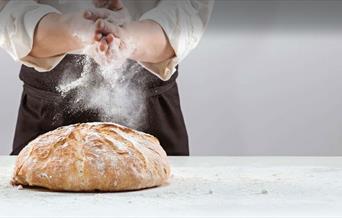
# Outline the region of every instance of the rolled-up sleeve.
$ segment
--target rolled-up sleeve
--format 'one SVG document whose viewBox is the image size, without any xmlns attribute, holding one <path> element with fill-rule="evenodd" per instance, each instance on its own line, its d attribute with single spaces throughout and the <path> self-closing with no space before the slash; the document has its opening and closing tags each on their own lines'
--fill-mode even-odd
<svg viewBox="0 0 342 218">
<path fill-rule="evenodd" d="M 140 63 L 151 72 L 163 80 L 168 80 L 176 70 L 176 66 L 197 46 L 205 30 L 210 18 L 215 0 L 164 0 L 159 2 L 158 6 L 142 15 L 141 20 L 152 20 L 158 23 L 163 29 L 171 45 L 175 52 L 175 57 L 157 64 L 147 63 Z"/>
<path fill-rule="evenodd" d="M 9 0 L 2 8 L 0 12 L 0 46 L 10 54 L 14 60 L 18 61 L 27 66 L 32 67 L 39 71 L 47 71 L 53 68 L 63 59 L 64 55 L 48 58 L 36 58 L 29 55 L 32 49 L 35 29 L 40 20 L 49 13 L 60 13 L 58 10 L 48 5 L 40 4 L 32 0 Z"/>
</svg>

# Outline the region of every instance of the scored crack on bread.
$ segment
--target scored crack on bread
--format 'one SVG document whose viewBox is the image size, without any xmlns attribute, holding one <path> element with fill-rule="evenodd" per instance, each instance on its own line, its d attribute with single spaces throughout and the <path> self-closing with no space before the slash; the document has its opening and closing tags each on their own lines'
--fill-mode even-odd
<svg viewBox="0 0 342 218">
<path fill-rule="evenodd" d="M 17 158 L 12 181 L 12 185 L 36 186 L 58 191 L 116 191 L 135 190 L 163 185 L 168 179 L 170 175 L 170 168 L 166 154 L 156 138 L 151 135 L 141 132 L 113 123 L 83 123 L 62 127 L 42 135 L 33 140 L 22 150 Z"/>
</svg>

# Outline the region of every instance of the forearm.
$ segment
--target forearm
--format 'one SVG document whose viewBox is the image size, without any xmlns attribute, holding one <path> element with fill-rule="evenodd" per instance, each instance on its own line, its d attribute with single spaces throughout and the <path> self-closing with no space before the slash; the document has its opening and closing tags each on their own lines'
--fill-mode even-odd
<svg viewBox="0 0 342 218">
<path fill-rule="evenodd" d="M 30 55 L 37 58 L 46 58 L 55 56 L 63 54 L 68 52 L 74 50 L 81 48 L 81 42 L 74 36 L 72 34 L 68 25 L 68 16 L 54 13 L 50 13 L 43 17 L 37 26 L 35 32 L 34 36 L 32 49 Z"/>
<path fill-rule="evenodd" d="M 129 37 L 135 48 L 130 58 L 137 61 L 153 63 L 159 63 L 175 56 L 175 53 L 168 39 L 161 26 L 157 23 L 153 21 L 149 20 L 144 20 L 137 22 L 132 22 L 123 26 L 123 29 Z"/>
</svg>

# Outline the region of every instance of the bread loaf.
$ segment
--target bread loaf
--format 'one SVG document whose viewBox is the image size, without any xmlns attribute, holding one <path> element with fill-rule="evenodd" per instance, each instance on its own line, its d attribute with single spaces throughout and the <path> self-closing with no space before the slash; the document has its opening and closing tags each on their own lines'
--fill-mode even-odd
<svg viewBox="0 0 342 218">
<path fill-rule="evenodd" d="M 44 187 L 51 190 L 62 191 L 116 191 L 135 190 L 158 186 L 166 182 L 170 175 L 170 168 L 166 154 L 155 137 L 114 123 L 86 123 L 62 127 L 42 135 L 31 142 L 22 150 L 17 158 L 14 173 L 11 184 L 18 185 Z"/>
</svg>

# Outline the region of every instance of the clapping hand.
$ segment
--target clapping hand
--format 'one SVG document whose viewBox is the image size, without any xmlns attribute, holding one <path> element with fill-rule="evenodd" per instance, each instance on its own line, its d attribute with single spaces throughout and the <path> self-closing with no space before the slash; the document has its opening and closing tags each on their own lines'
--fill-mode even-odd
<svg viewBox="0 0 342 218">
<path fill-rule="evenodd" d="M 124 6 L 121 1 L 115 0 L 94 0 L 95 6 L 105 7 L 107 8 L 99 8 L 86 10 L 84 14 L 84 18 L 95 23 L 94 41 L 94 45 L 90 47 L 87 52 L 98 64 L 103 65 L 110 64 L 115 61 L 127 58 L 129 52 L 131 52 L 127 45 L 128 41 L 128 37 L 126 37 L 122 30 L 122 25 L 129 22 L 131 20 L 128 12 Z"/>
</svg>

